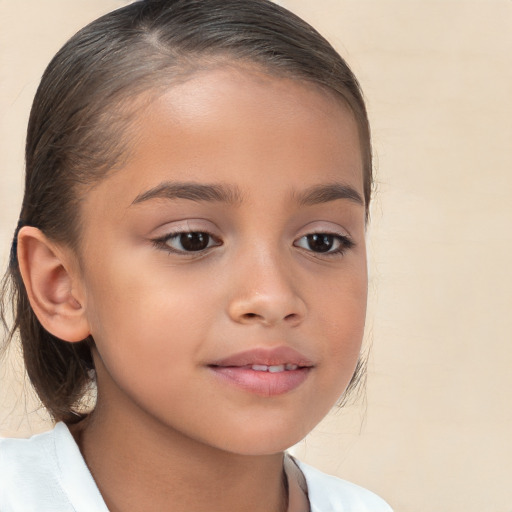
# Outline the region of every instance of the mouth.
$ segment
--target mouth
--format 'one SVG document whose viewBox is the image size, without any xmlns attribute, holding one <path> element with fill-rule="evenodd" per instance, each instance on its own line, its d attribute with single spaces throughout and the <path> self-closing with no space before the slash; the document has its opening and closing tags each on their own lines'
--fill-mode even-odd
<svg viewBox="0 0 512 512">
<path fill-rule="evenodd" d="M 287 364 L 275 365 L 263 365 L 257 364 L 251 365 L 251 369 L 255 371 L 275 373 L 286 371 L 291 371 L 296 370 L 300 367 L 296 364 L 286 363 Z"/>
<path fill-rule="evenodd" d="M 296 367 L 312 367 L 314 363 L 298 351 L 288 346 L 282 346 L 273 348 L 256 348 L 236 353 L 224 358 L 211 362 L 209 366 L 228 367 L 249 367 L 256 371 L 268 371 L 272 372 L 291 371 L 296 370 Z"/>
<path fill-rule="evenodd" d="M 307 378 L 314 365 L 311 361 L 297 351 L 288 347 L 281 347 L 273 349 L 256 349 L 238 353 L 207 365 L 209 369 L 226 383 L 247 392 L 266 397 L 281 395 L 292 391 L 301 385 Z"/>
</svg>

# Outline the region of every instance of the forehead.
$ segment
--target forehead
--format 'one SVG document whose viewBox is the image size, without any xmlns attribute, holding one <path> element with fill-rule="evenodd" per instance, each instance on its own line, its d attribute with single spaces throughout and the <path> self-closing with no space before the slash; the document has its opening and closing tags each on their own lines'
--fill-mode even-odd
<svg viewBox="0 0 512 512">
<path fill-rule="evenodd" d="M 253 67 L 228 65 L 213 69 L 197 71 L 186 79 L 147 101 L 143 101 L 130 127 L 131 139 L 129 155 L 123 168 L 103 180 L 98 189 L 115 187 L 115 194 L 123 195 L 124 204 L 160 182 L 168 180 L 208 182 L 242 182 L 239 188 L 257 191 L 263 180 L 269 190 L 315 185 L 319 182 L 344 181 L 362 192 L 363 186 L 362 160 L 357 125 L 352 113 L 342 100 L 326 89 L 311 83 L 267 74 Z"/>
</svg>

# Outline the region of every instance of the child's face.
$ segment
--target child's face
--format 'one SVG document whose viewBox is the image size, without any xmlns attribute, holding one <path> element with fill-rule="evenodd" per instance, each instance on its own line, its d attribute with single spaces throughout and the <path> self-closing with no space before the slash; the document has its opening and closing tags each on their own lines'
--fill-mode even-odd
<svg viewBox="0 0 512 512">
<path fill-rule="evenodd" d="M 329 94 L 313 86 L 244 69 L 226 68 L 206 71 L 169 90 L 139 116 L 131 155 L 123 169 L 113 173 L 87 194 L 83 204 L 82 271 L 80 286 L 84 308 L 100 357 L 96 357 L 100 398 L 115 397 L 108 406 L 110 416 L 136 424 L 165 426 L 169 431 L 231 452 L 254 454 L 279 452 L 304 437 L 332 407 L 351 379 L 358 357 L 363 332 L 367 285 L 362 164 L 356 124 L 348 110 Z"/>
</svg>

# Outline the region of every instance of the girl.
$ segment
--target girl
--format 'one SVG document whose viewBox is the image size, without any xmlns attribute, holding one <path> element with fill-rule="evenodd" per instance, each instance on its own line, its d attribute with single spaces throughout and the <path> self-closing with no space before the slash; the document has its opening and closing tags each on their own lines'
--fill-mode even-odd
<svg viewBox="0 0 512 512">
<path fill-rule="evenodd" d="M 365 314 L 367 281 L 365 233 L 372 179 L 369 129 L 364 103 L 356 80 L 344 61 L 316 31 L 292 14 L 266 0 L 142 0 L 108 14 L 83 29 L 59 51 L 44 74 L 31 111 L 26 150 L 26 189 L 4 289 L 11 291 L 15 318 L 11 336 L 19 330 L 27 370 L 40 398 L 57 423 L 53 430 L 26 440 L 3 440 L 0 445 L 0 511 L 239 511 L 390 511 L 389 507 L 371 492 L 324 474 L 283 454 L 285 449 L 302 439 L 357 380 Z M 98 396 L 93 411 L 84 411 L 83 401 L 94 385 Z"/>
</svg>

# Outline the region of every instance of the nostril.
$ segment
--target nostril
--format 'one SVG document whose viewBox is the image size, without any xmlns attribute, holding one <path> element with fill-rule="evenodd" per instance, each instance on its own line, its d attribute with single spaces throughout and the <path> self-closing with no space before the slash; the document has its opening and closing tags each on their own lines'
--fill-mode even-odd
<svg viewBox="0 0 512 512">
<path fill-rule="evenodd" d="M 279 296 L 275 297 L 271 296 L 265 296 L 260 293 L 255 293 L 249 299 L 241 298 L 237 298 L 230 302 L 227 311 L 230 318 L 236 322 L 243 323 L 248 325 L 257 324 L 268 326 L 272 326 L 284 322 L 289 326 L 295 326 L 300 324 L 306 312 L 304 303 L 299 297 L 290 295 L 286 297 Z"/>
</svg>

